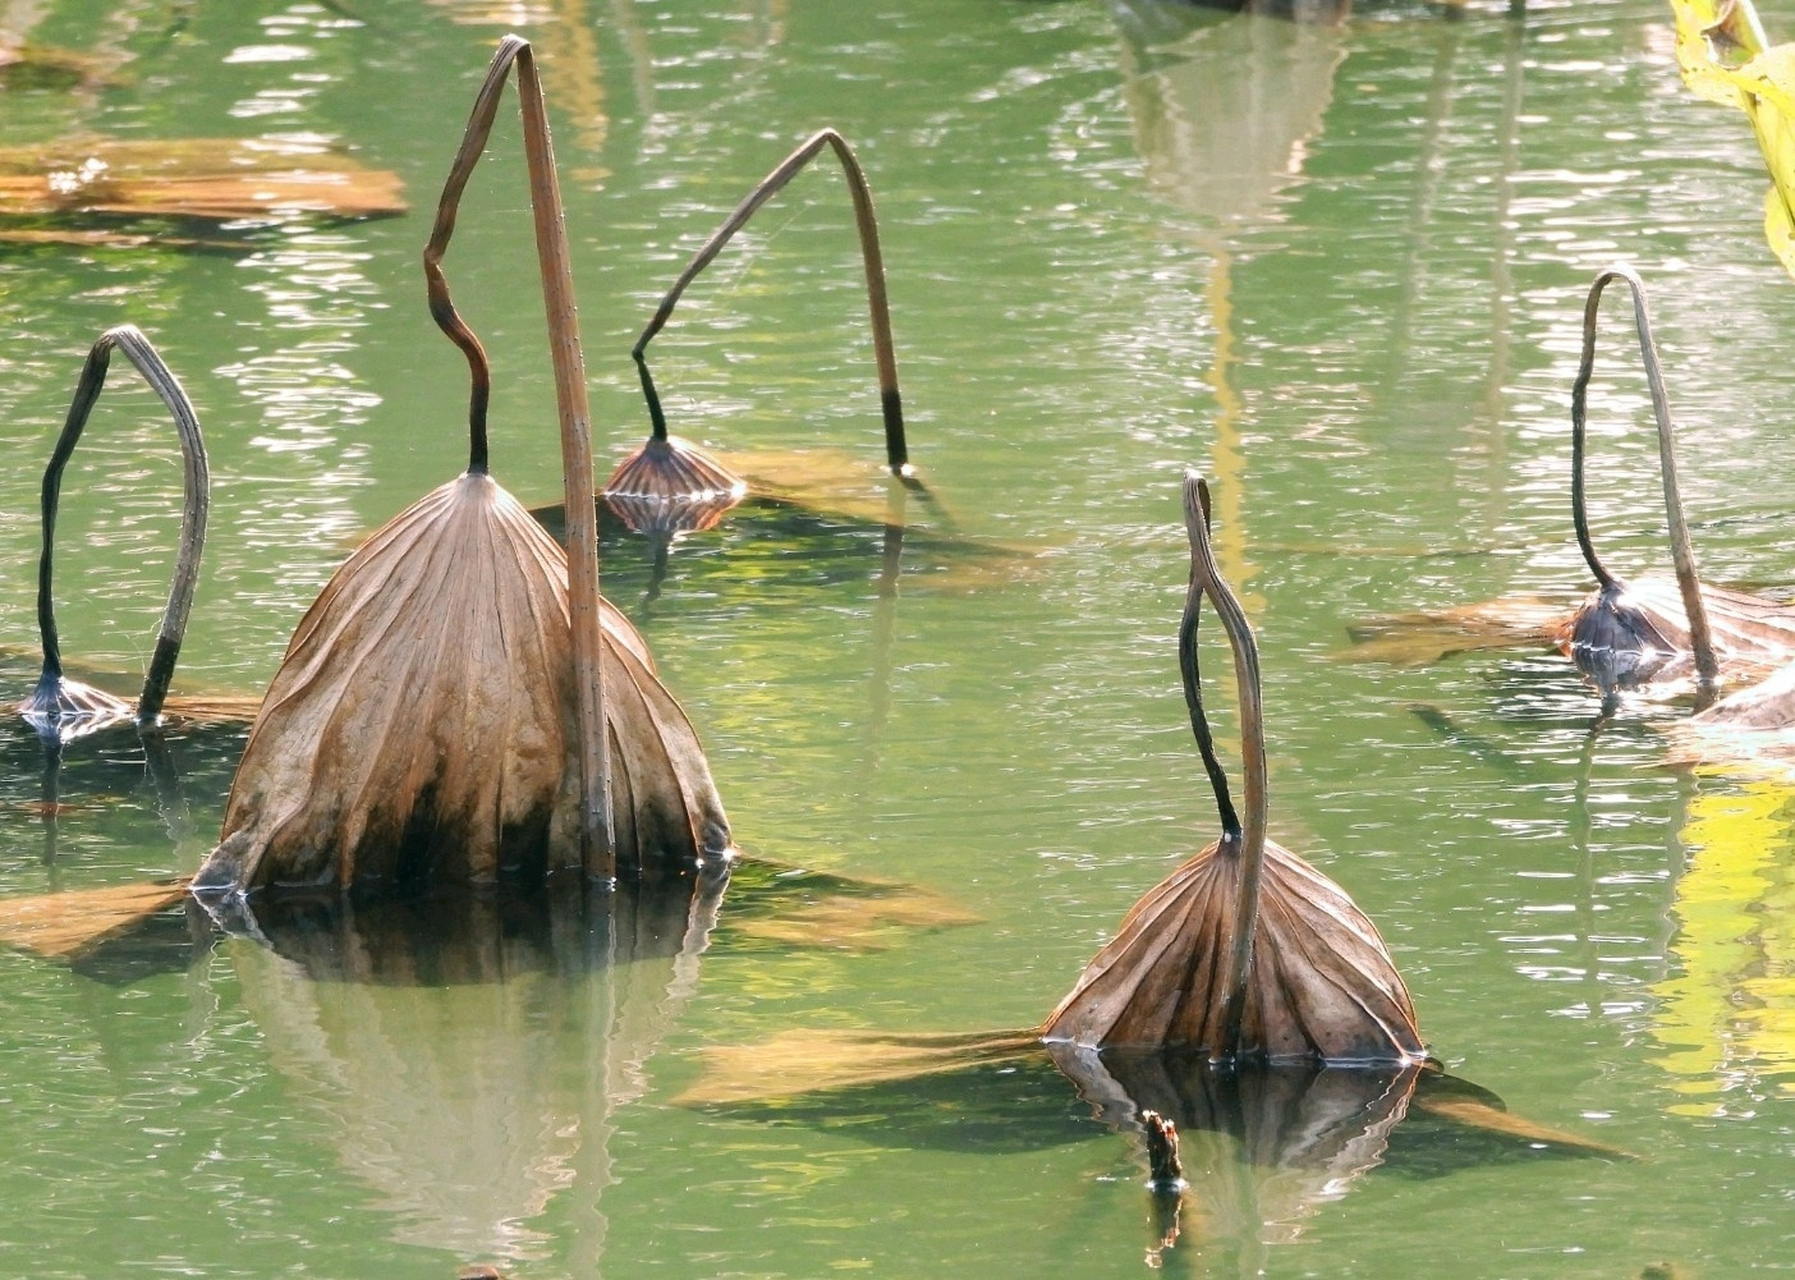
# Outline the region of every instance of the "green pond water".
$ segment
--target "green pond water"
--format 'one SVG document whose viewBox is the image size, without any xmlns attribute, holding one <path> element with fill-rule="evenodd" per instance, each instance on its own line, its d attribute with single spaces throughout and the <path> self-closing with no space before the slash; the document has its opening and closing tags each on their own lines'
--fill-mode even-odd
<svg viewBox="0 0 1795 1280">
<path fill-rule="evenodd" d="M 1129 1276 L 1150 1267 L 1195 1276 L 1723 1277 L 1795 1267 L 1795 788 L 1667 767 L 1663 731 L 1687 705 L 1633 702 L 1597 733 L 1598 699 L 1556 655 L 1499 650 L 1408 668 L 1341 661 L 1355 620 L 1533 591 L 1572 600 L 1589 582 L 1569 532 L 1567 408 L 1585 289 L 1598 268 L 1624 259 L 1647 278 L 1684 445 L 1685 493 L 1710 581 L 1793 583 L 1795 288 L 1761 241 L 1763 168 L 1743 116 L 1695 100 L 1676 78 L 1668 6 L 1647 0 L 1363 11 L 1331 27 L 1092 0 L 200 4 L 51 0 L 0 5 L 0 31 L 103 55 L 117 81 L 0 89 L 0 141 L 281 135 L 333 141 L 404 182 L 408 216 L 162 232 L 227 238 L 230 250 L 0 245 L 0 696 L 30 688 L 39 478 L 89 342 L 125 320 L 146 329 L 199 406 L 214 466 L 212 540 L 176 691 L 259 694 L 302 610 L 360 537 L 465 464 L 465 367 L 425 312 L 419 258 L 437 193 L 495 40 L 513 27 L 538 42 L 556 128 L 603 471 L 647 431 L 627 348 L 683 261 L 753 180 L 826 123 L 856 143 L 879 203 L 913 455 L 965 533 L 1042 553 L 970 569 L 922 502 L 891 591 L 876 525 L 754 516 L 679 543 L 655 599 L 643 541 L 607 538 L 605 576 L 700 730 L 741 845 L 782 864 L 927 888 L 977 922 L 843 936 L 757 874 L 728 888 L 706 947 L 678 908 L 624 902 L 614 929 L 563 937 L 527 907 L 475 906 L 426 947 L 317 922 L 199 945 L 175 911 L 123 947 L 72 965 L 0 953 L 0 1270 L 11 1276 L 445 1277 L 487 1261 L 518 1277 Z M 775 1108 L 677 1106 L 708 1046 L 752 1043 L 793 1027 L 972 1030 L 1038 1023 L 1137 898 L 1216 832 L 1178 686 L 1174 633 L 1187 565 L 1177 486 L 1186 465 L 1214 477 L 1220 555 L 1258 630 L 1266 675 L 1273 834 L 1344 885 L 1384 932 L 1440 1061 L 1526 1118 L 1634 1156 L 1572 1155 L 1415 1114 L 1329 1165 L 1186 1130 L 1194 1171 L 1177 1244 L 1158 1253 L 1140 1146 L 1042 1060 Z M 857 256 L 843 182 L 826 164 L 779 196 L 697 285 L 653 350 L 675 431 L 726 447 L 854 449 L 877 478 L 880 427 Z M 0 893 L 31 894 L 192 871 L 216 835 L 240 733 L 179 737 L 156 772 L 132 734 L 71 743 L 48 825 L 42 752 L 15 722 L 0 779 Z M 153 396 L 119 362 L 66 483 L 58 590 L 66 653 L 128 694 L 148 661 L 177 529 L 178 451 Z M 560 465 L 516 118 L 509 96 L 446 266 L 495 363 L 494 474 L 529 503 L 557 500 Z M 1611 303 L 1590 479 L 1598 541 L 1623 572 L 1660 564 L 1664 522 L 1645 386 Z M 1795 10 L 1764 5 L 1772 36 L 1795 36 Z"/>
</svg>

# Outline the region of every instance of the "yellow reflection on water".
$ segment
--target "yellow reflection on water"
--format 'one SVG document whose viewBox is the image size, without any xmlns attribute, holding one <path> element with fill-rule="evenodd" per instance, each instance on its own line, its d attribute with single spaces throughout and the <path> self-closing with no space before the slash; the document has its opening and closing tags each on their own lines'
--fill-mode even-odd
<svg viewBox="0 0 1795 1280">
<path fill-rule="evenodd" d="M 1756 781 L 1695 797 L 1683 835 L 1693 859 L 1678 885 L 1673 912 L 1679 929 L 1673 947 L 1681 969 L 1654 987 L 1661 1003 L 1653 1024 L 1656 1038 L 1671 1051 L 1655 1061 L 1679 1078 L 1672 1088 L 1689 1099 L 1668 1108 L 1679 1114 L 1718 1117 L 1742 1109 L 1724 1096 L 1743 1089 L 1752 1100 L 1774 1076 L 1779 1092 L 1795 1097 L 1795 1039 L 1795 789 L 1783 782 Z"/>
</svg>

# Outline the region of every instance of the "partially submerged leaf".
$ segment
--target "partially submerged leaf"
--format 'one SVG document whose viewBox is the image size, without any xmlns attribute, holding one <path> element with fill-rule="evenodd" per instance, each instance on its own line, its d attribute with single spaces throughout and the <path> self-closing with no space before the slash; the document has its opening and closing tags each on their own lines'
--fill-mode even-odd
<svg viewBox="0 0 1795 1280">
<path fill-rule="evenodd" d="M 1257 648 L 1242 609 L 1216 567 L 1208 538 L 1208 490 L 1202 479 L 1189 474 L 1184 487 L 1185 522 L 1191 545 L 1191 579 L 1179 635 L 1180 665 L 1193 731 L 1215 794 L 1223 835 L 1143 897 L 1043 1027 L 1043 1038 L 1092 1048 L 1193 1049 L 1217 1061 L 1417 1062 L 1424 1052 L 1408 992 L 1374 926 L 1338 886 L 1266 837 L 1265 755 Z M 1195 643 L 1199 606 L 1206 595 L 1217 610 L 1233 652 L 1240 696 L 1246 802 L 1244 820 L 1236 813 L 1212 741 L 1202 702 Z"/>
<path fill-rule="evenodd" d="M 1230 1027 L 1227 977 L 1244 868 L 1238 848 L 1215 843 L 1177 870 L 1136 905 L 1044 1027 L 1045 1039 L 1081 1045 L 1202 1050 L 1222 1059 L 1241 1056 L 1273 1062 L 1320 1061 L 1339 1063 L 1406 1060 L 1422 1053 L 1410 999 L 1374 926 L 1341 889 L 1280 845 L 1267 841 L 1245 1002 L 1237 1029 Z"/>
<path fill-rule="evenodd" d="M 340 569 L 302 620 L 251 734 L 227 811 L 223 838 L 196 877 L 196 888 L 242 892 L 272 884 L 481 883 L 511 869 L 533 875 L 568 870 L 610 878 L 618 869 L 692 865 L 731 854 L 728 825 L 692 726 L 653 673 L 639 634 L 599 596 L 588 414 L 565 232 L 542 94 L 529 44 L 515 36 L 504 39 L 488 70 L 443 193 L 424 261 L 432 316 L 470 361 L 469 469 L 392 520 Z M 562 434 L 570 549 L 564 552 L 488 474 L 486 424 L 490 373 L 484 350 L 455 309 L 442 268 L 464 187 L 484 148 L 512 64 L 516 64 Z"/>
<path fill-rule="evenodd" d="M 887 947 L 895 930 L 938 929 L 976 924 L 980 919 L 938 892 L 901 882 L 839 875 L 788 866 L 745 855 L 736 860 L 731 906 L 721 920 L 720 935 L 779 947 L 804 946 L 861 951 Z"/>
<path fill-rule="evenodd" d="M 232 221 L 300 212 L 354 218 L 396 215 L 406 210 L 398 177 L 391 171 L 369 169 L 328 146 L 285 139 L 239 139 L 215 138 L 148 140 L 83 136 L 48 143 L 0 147 L 0 217 L 96 215 Z"/>
<path fill-rule="evenodd" d="M 750 1046 L 709 1046 L 702 1052 L 707 1074 L 673 1100 L 683 1106 L 707 1106 L 792 1097 L 821 1091 L 851 1089 L 958 1071 L 972 1065 L 1008 1061 L 1043 1053 L 1037 1031 L 1002 1031 L 975 1033 L 879 1033 L 862 1031 L 795 1029 Z"/>
<path fill-rule="evenodd" d="M 1795 664 L 1789 664 L 1757 684 L 1731 694 L 1669 729 L 1670 761 L 1674 764 L 1709 765 L 1732 771 L 1795 779 Z"/>
<path fill-rule="evenodd" d="M 1593 594 L 1582 607 L 1555 627 L 1551 638 L 1601 689 L 1625 689 L 1699 678 L 1680 588 L 1674 580 L 1650 576 L 1616 583 Z M 1728 679 L 1738 681 L 1758 678 L 1795 655 L 1795 605 L 1755 595 L 1705 584 L 1700 588 L 1715 653 Z"/>
<path fill-rule="evenodd" d="M 147 915 L 179 902 L 186 895 L 186 880 L 131 883 L 37 895 L 0 897 L 0 945 L 28 951 L 47 958 L 69 959 L 93 947 L 113 933 L 138 926 Z"/>
<path fill-rule="evenodd" d="M 719 1103 L 869 1085 L 946 1072 L 1035 1052 L 1043 1042 L 1058 1052 L 1111 1049 L 1178 1050 L 1230 1065 L 1286 1062 L 1412 1065 L 1425 1057 L 1407 990 L 1374 927 L 1339 887 L 1266 838 L 1265 761 L 1257 649 L 1238 602 L 1216 568 L 1209 540 L 1207 485 L 1191 474 L 1184 486 L 1185 520 L 1191 543 L 1191 579 L 1179 632 L 1180 666 L 1192 728 L 1215 794 L 1224 836 L 1142 897 L 1059 1006 L 1036 1029 L 938 1035 L 827 1031 L 791 1031 L 757 1046 L 707 1049 L 707 1075 L 680 1098 L 687 1103 Z M 1230 640 L 1240 692 L 1246 786 L 1245 822 L 1236 814 L 1203 711 L 1194 642 L 1199 607 L 1205 596 L 1212 601 Z"/>
<path fill-rule="evenodd" d="M 1607 699 L 1620 690 L 1692 679 L 1703 696 L 1710 696 L 1721 677 L 1754 678 L 1795 656 L 1795 605 L 1701 583 L 1680 497 L 1673 424 L 1642 280 L 1628 267 L 1615 266 L 1598 273 L 1588 293 L 1583 318 L 1580 366 L 1572 388 L 1572 514 L 1576 540 L 1598 588 L 1568 615 L 1553 618 L 1553 607 L 1531 597 L 1466 607 L 1443 614 L 1398 616 L 1354 628 L 1355 657 L 1396 661 L 1427 661 L 1467 649 L 1548 643 L 1568 655 Z M 1585 496 L 1587 393 L 1593 373 L 1600 300 L 1606 285 L 1618 280 L 1631 292 L 1634 322 L 1656 421 L 1661 480 L 1675 577 L 1624 580 L 1607 569 L 1593 547 Z"/>
<path fill-rule="evenodd" d="M 152 249 L 209 252 L 242 255 L 257 251 L 254 242 L 217 237 L 201 238 L 163 234 L 133 233 L 88 229 L 0 226 L 0 243 L 34 246 L 60 246 L 130 250 Z"/>
<path fill-rule="evenodd" d="M 221 842 L 200 882 L 235 885 L 395 882 L 426 875 L 449 882 L 491 881 L 505 870 L 549 871 L 579 868 L 577 769 L 572 764 L 576 726 L 564 554 L 514 499 L 488 476 L 470 473 L 436 490 L 385 526 L 335 574 L 300 624 L 265 700 L 234 784 Z M 641 638 L 607 605 L 604 617 L 608 728 L 618 769 L 613 783 L 623 861 L 698 860 L 728 849 L 727 825 L 690 725 L 647 665 Z"/>
<path fill-rule="evenodd" d="M 852 485 L 868 483 L 869 464 L 848 461 L 838 470 L 832 461 L 821 464 L 816 488 L 797 482 L 756 490 L 757 478 L 738 506 L 733 500 L 716 505 L 693 502 L 686 532 L 710 528 L 728 511 L 736 514 L 717 536 L 720 550 L 691 572 L 722 580 L 737 575 L 760 584 L 772 579 L 877 581 L 882 594 L 903 586 L 938 591 L 962 591 L 1003 586 L 1042 572 L 1049 563 L 1053 548 L 973 535 L 912 520 L 905 504 L 891 505 L 882 471 L 870 469 L 874 489 L 856 492 Z M 610 555 L 626 554 L 622 569 L 612 569 L 613 581 L 626 577 L 643 545 L 620 515 L 630 503 L 607 498 L 599 510 L 601 534 Z M 650 595 L 657 594 L 668 569 L 669 535 L 651 533 L 647 539 L 653 568 Z M 557 539 L 564 537 L 565 504 L 532 506 L 531 513 Z M 809 450 L 774 456 L 791 459 L 802 471 L 824 457 L 842 461 L 843 455 Z M 840 489 L 830 487 L 835 475 L 853 478 Z"/>
<path fill-rule="evenodd" d="M 1397 665 L 1427 665 L 1461 653 L 1495 649 L 1528 647 L 1555 648 L 1558 635 L 1574 613 L 1574 606 L 1536 596 L 1515 596 L 1433 612 L 1419 611 L 1373 617 L 1352 625 L 1348 630 L 1353 647 L 1338 656 L 1343 660 L 1391 663 Z"/>
</svg>

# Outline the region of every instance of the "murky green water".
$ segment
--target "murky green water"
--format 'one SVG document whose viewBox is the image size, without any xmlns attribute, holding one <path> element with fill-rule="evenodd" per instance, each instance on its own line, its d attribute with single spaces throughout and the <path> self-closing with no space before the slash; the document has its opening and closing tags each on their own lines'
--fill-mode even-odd
<svg viewBox="0 0 1795 1280">
<path fill-rule="evenodd" d="M 1185 567 L 1176 480 L 1187 464 L 1216 477 L 1222 555 L 1259 629 L 1267 674 L 1275 833 L 1349 888 L 1392 944 L 1437 1055 L 1522 1115 L 1640 1156 L 1571 1159 L 1410 1117 L 1375 1169 L 1279 1179 L 1226 1161 L 1197 1179 L 1167 1270 L 1192 1275 L 1542 1277 L 1732 1276 L 1795 1259 L 1795 795 L 1766 783 L 1667 771 L 1659 729 L 1682 711 L 1638 706 L 1592 738 L 1596 700 L 1558 659 L 1495 652 L 1413 669 L 1337 662 L 1355 618 L 1585 584 L 1567 522 L 1567 398 L 1586 283 L 1616 257 L 1647 276 L 1686 446 L 1686 493 L 1710 579 L 1789 583 L 1793 287 L 1761 244 L 1761 165 L 1742 118 L 1693 100 L 1675 79 L 1667 5 L 1639 2 L 1532 5 L 1524 21 L 1398 7 L 1327 30 L 1125 4 L 1004 2 L 183 5 L 68 2 L 0 8 L 36 41 L 120 54 L 128 84 L 0 93 L 3 137 L 321 134 L 405 180 L 410 217 L 252 231 L 250 253 L 0 247 L 1 645 L 31 648 L 37 479 L 91 338 L 126 319 L 149 331 L 200 407 L 214 462 L 213 541 L 178 688 L 257 693 L 305 604 L 359 536 L 463 465 L 464 374 L 424 311 L 418 258 L 434 198 L 494 39 L 516 25 L 542 48 L 567 191 L 597 424 L 609 459 L 645 433 L 627 347 L 677 267 L 745 188 L 812 128 L 832 123 L 858 145 L 879 199 L 914 452 L 967 531 L 1049 550 L 1016 582 L 940 583 L 941 553 L 912 544 L 896 596 L 880 594 L 878 533 L 784 536 L 746 524 L 683 542 L 652 605 L 641 544 L 608 547 L 607 591 L 633 612 L 703 736 L 741 843 L 769 859 L 934 888 L 982 920 L 937 932 L 885 929 L 875 950 L 774 941 L 724 906 L 708 951 L 618 943 L 633 962 L 591 965 L 515 919 L 473 974 L 315 947 L 189 949 L 176 917 L 127 958 L 74 968 L 0 955 L 0 1259 L 9 1275 L 440 1277 L 485 1260 L 521 1276 L 1137 1275 L 1153 1238 L 1139 1152 L 1046 1069 L 985 1075 L 778 1116 L 670 1104 L 699 1074 L 698 1050 L 803 1026 L 950 1029 L 1034 1024 L 1138 895 L 1214 833 L 1177 686 L 1173 634 Z M 727 445 L 879 444 L 870 350 L 842 182 L 802 177 L 697 287 L 655 349 L 676 430 Z M 192 869 L 215 833 L 237 741 L 230 733 L 176 743 L 182 793 L 158 795 L 135 743 L 70 747 L 51 842 L 34 742 L 9 732 L 0 827 L 0 891 L 23 894 Z M 67 650 L 129 688 L 147 660 L 173 546 L 178 457 L 148 392 L 118 378 L 70 472 L 60 595 Z M 506 110 L 447 266 L 496 363 L 495 473 L 526 500 L 553 500 L 559 464 L 514 113 Z M 1619 565 L 1644 565 L 1661 545 L 1645 391 L 1630 358 L 1605 365 L 1593 482 L 1599 538 Z M 23 659 L 5 666 L 8 701 L 29 685 Z"/>
</svg>

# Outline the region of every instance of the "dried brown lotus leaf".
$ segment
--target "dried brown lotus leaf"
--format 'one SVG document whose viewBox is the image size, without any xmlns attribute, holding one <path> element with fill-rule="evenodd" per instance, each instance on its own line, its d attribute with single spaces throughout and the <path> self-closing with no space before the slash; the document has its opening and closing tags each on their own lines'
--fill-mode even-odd
<svg viewBox="0 0 1795 1280">
<path fill-rule="evenodd" d="M 1097 1047 L 1173 1048 L 1270 1060 L 1387 1061 L 1419 1057 L 1423 1050 L 1408 993 L 1373 924 L 1339 887 L 1291 852 L 1268 840 L 1239 1046 L 1232 1044 L 1226 1028 L 1225 959 L 1233 938 L 1242 859 L 1230 849 L 1215 843 L 1184 864 L 1140 900 L 1043 1027 L 1044 1039 Z"/>
<path fill-rule="evenodd" d="M 248 889 L 270 884 L 358 884 L 420 875 L 448 882 L 490 881 L 506 868 L 579 868 L 574 696 L 564 554 L 513 498 L 485 474 L 471 472 L 437 489 L 377 531 L 336 574 L 301 621 L 253 729 L 229 800 L 222 841 L 198 877 L 199 885 Z M 728 848 L 727 823 L 690 724 L 653 673 L 640 638 L 616 610 L 603 611 L 607 728 L 618 759 L 613 784 L 622 861 L 697 860 Z"/>
</svg>

